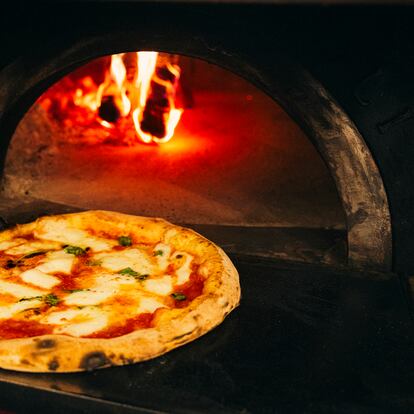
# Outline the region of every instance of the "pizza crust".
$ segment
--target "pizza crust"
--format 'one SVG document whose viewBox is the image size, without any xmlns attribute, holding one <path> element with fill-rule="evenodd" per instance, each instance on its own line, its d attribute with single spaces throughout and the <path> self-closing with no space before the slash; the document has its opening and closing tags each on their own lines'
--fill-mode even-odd
<svg viewBox="0 0 414 414">
<path fill-rule="evenodd" d="M 133 216 L 109 211 L 89 211 L 78 213 L 45 217 L 39 219 L 35 222 L 18 226 L 0 233 L 0 242 L 34 232 L 39 236 L 50 223 L 60 221 L 78 229 L 98 229 L 103 233 L 136 235 L 147 242 L 155 244 L 161 242 L 173 246 L 176 250 L 185 251 L 199 258 L 201 262 L 199 271 L 206 278 L 202 294 L 194 299 L 187 307 L 171 309 L 162 308 L 156 311 L 152 328 L 137 330 L 125 335 L 107 339 L 99 338 L 77 338 L 65 335 L 52 334 L 26 338 L 0 340 L 0 367 L 13 370 L 33 372 L 74 372 L 134 363 L 154 358 L 199 337 L 221 323 L 228 314 L 240 303 L 240 285 L 237 271 L 228 257 L 218 246 L 192 230 L 174 225 L 162 219 Z"/>
</svg>

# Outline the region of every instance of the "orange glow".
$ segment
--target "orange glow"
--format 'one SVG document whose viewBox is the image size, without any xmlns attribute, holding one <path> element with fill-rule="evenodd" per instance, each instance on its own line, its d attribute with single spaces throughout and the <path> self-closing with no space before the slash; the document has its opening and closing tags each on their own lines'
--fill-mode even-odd
<svg viewBox="0 0 414 414">
<path fill-rule="evenodd" d="M 110 58 L 101 58 L 98 63 L 106 66 L 97 74 L 85 75 L 72 81 L 70 74 L 44 94 L 40 101 L 53 117 L 68 126 L 80 125 L 101 126 L 111 134 L 112 139 L 119 139 L 120 143 L 133 144 L 137 142 L 162 144 L 168 142 L 173 136 L 182 114 L 183 110 L 175 107 L 175 96 L 180 74 L 180 69 L 178 65 L 170 61 L 171 57 L 155 52 L 136 52 L 130 53 L 113 54 Z"/>
</svg>

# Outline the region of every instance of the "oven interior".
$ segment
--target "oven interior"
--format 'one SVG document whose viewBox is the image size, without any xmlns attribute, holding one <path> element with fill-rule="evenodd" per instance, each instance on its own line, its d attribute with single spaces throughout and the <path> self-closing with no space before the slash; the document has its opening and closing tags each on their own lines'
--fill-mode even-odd
<svg viewBox="0 0 414 414">
<path fill-rule="evenodd" d="M 160 217 L 192 227 L 211 237 L 230 252 L 298 261 L 337 264 L 346 264 L 347 247 L 345 217 L 333 180 L 324 162 L 306 135 L 278 104 L 247 81 L 225 69 L 198 59 L 162 53 L 160 58 L 177 61 L 181 72 L 176 98 L 183 112 L 173 136 L 168 142 L 146 144 L 137 136 L 130 112 L 111 123 L 99 117 L 99 110 L 105 106 L 101 101 L 116 95 L 113 79 L 108 81 L 97 108 L 86 107 L 74 94 L 81 94 L 84 100 L 96 99 L 96 95 L 111 71 L 111 57 L 107 56 L 93 60 L 65 76 L 41 95 L 19 123 L 11 140 L 5 163 L 3 182 L 3 198 L 15 204 L 47 205 L 70 210 L 91 209 L 113 210 L 131 214 Z M 123 57 L 124 61 L 137 60 L 137 52 L 112 55 L 112 60 Z M 2 215 L 7 220 L 17 220 L 17 217 L 7 217 L 8 205 Z M 138 69 L 135 64 L 131 77 L 136 77 Z"/>
</svg>

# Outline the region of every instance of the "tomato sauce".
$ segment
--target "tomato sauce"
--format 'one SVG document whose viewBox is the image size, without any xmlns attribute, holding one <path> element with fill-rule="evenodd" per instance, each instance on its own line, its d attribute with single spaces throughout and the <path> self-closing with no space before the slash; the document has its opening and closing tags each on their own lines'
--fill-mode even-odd
<svg viewBox="0 0 414 414">
<path fill-rule="evenodd" d="M 154 313 L 142 313 L 134 317 L 127 319 L 124 324 L 110 327 L 95 333 L 86 337 L 90 338 L 112 338 L 124 335 L 140 329 L 150 328 L 154 317 Z"/>
<path fill-rule="evenodd" d="M 72 275 L 63 273 L 55 273 L 52 275 L 60 279 L 61 283 L 52 290 L 54 290 L 58 289 L 59 290 L 72 290 L 77 288 L 76 280 Z"/>
<path fill-rule="evenodd" d="M 24 258 L 19 262 L 18 267 L 21 272 L 31 269 L 37 266 L 39 262 L 45 258 L 45 253 L 44 253 L 28 258 Z"/>
<path fill-rule="evenodd" d="M 33 233 L 28 233 L 30 234 L 19 235 L 16 237 L 24 239 L 27 241 L 33 241 L 37 240 Z"/>
<path fill-rule="evenodd" d="M 175 287 L 174 290 L 176 293 L 180 293 L 186 296 L 186 300 L 174 300 L 174 308 L 182 308 L 188 306 L 191 301 L 202 294 L 205 279 L 197 273 L 193 272 L 190 276 L 189 281 L 181 285 Z"/>
<path fill-rule="evenodd" d="M 3 252 L 1 253 L 0 254 L 0 267 L 5 269 L 9 269 L 15 267 L 16 267 L 16 265 L 11 263 L 14 262 L 18 259 L 18 256 L 9 255 Z"/>
<path fill-rule="evenodd" d="M 5 339 L 11 339 L 27 337 L 31 337 L 41 335 L 50 334 L 53 330 L 53 326 L 32 321 L 16 320 L 11 319 L 0 322 L 0 338 Z"/>
</svg>

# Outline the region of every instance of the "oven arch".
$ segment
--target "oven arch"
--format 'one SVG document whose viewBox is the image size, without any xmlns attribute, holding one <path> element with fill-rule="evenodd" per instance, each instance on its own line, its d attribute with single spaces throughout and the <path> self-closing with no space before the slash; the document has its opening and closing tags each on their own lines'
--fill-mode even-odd
<svg viewBox="0 0 414 414">
<path fill-rule="evenodd" d="M 234 53 L 226 46 L 206 37 L 194 37 L 183 43 L 180 36 L 171 36 L 168 30 L 151 35 L 153 28 L 141 28 L 134 31 L 118 31 L 92 36 L 73 43 L 71 47 L 52 47 L 41 57 L 26 54 L 0 71 L 0 132 L 3 142 L 0 151 L 0 166 L 4 168 L 8 144 L 19 121 L 34 102 L 46 89 L 63 76 L 93 58 L 125 51 L 146 50 L 155 50 L 186 55 L 211 62 L 247 79 L 281 105 L 292 118 L 304 129 L 325 162 L 334 181 L 346 215 L 348 247 L 348 264 L 353 267 L 359 267 L 390 270 L 392 259 L 392 247 L 391 224 L 388 202 L 382 179 L 375 162 L 363 138 L 352 121 L 318 81 L 302 67 L 280 54 L 265 54 L 260 58 Z"/>
</svg>

